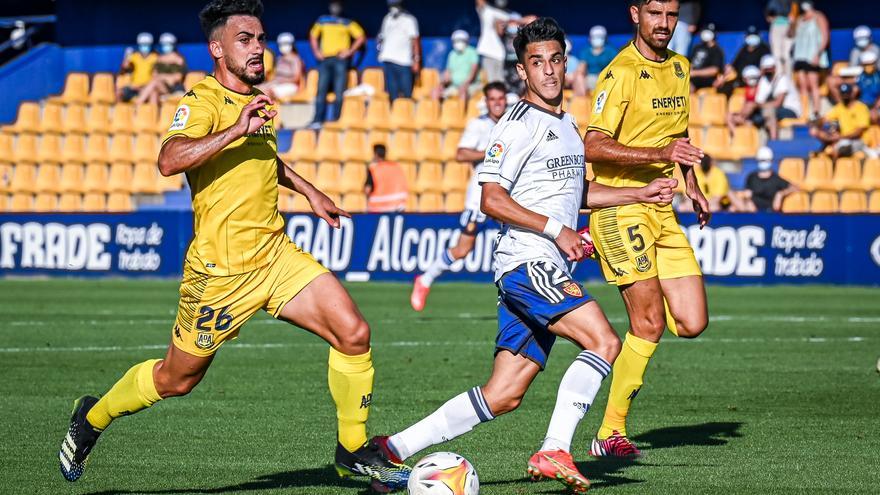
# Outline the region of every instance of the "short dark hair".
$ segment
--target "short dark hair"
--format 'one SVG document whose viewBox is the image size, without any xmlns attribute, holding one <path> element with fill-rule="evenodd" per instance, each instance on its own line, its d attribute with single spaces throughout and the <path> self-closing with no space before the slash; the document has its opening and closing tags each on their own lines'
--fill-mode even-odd
<svg viewBox="0 0 880 495">
<path fill-rule="evenodd" d="M 523 64 L 528 44 L 532 43 L 548 41 L 557 41 L 564 52 L 565 46 L 565 33 L 559 25 L 553 18 L 545 17 L 541 17 L 529 24 L 520 28 L 513 42 L 518 61 Z"/>
<path fill-rule="evenodd" d="M 652 1 L 656 1 L 659 3 L 667 3 L 673 0 L 630 0 L 629 2 L 630 6 L 642 7 L 643 6 L 648 4 Z"/>
<path fill-rule="evenodd" d="M 261 0 L 212 0 L 202 9 L 199 15 L 200 23 L 205 36 L 210 39 L 216 29 L 225 25 L 229 17 L 237 15 L 251 16 L 261 18 L 263 11 L 263 5 Z"/>
<path fill-rule="evenodd" d="M 386 146 L 382 144 L 375 144 L 373 147 L 374 154 L 379 158 L 383 160 L 386 158 Z"/>
<path fill-rule="evenodd" d="M 493 90 L 497 90 L 502 92 L 506 94 L 507 93 L 507 89 L 506 85 L 502 82 L 498 81 L 494 81 L 489 83 L 484 86 L 483 91 L 484 95 L 487 96 L 489 92 Z"/>
</svg>

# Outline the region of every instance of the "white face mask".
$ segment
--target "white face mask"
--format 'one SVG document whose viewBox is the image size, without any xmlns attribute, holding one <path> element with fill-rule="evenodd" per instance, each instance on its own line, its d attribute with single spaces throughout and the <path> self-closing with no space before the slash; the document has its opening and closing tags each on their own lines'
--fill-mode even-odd
<svg viewBox="0 0 880 495">
<path fill-rule="evenodd" d="M 700 37 L 702 41 L 707 43 L 713 41 L 715 38 L 715 34 L 713 31 L 706 29 L 708 30 L 703 30 L 700 35 Z"/>
<path fill-rule="evenodd" d="M 745 38 L 745 42 L 747 46 L 752 47 L 756 47 L 761 43 L 761 39 L 759 35 L 753 34 L 749 35 Z"/>
<path fill-rule="evenodd" d="M 458 52 L 463 52 L 469 44 L 465 41 L 457 40 L 459 41 L 454 41 L 452 44 L 454 50 Z"/>
<path fill-rule="evenodd" d="M 138 46 L 138 48 L 139 52 L 144 55 L 148 55 L 150 53 L 151 49 L 151 45 L 147 44 L 142 44 Z"/>
<path fill-rule="evenodd" d="M 860 48 L 864 48 L 868 46 L 870 43 L 870 38 L 859 38 L 855 40 L 855 45 Z"/>
<path fill-rule="evenodd" d="M 401 7 L 395 5 L 390 7 L 389 10 L 392 16 L 396 16 L 400 14 L 401 12 Z"/>
<path fill-rule="evenodd" d="M 759 161 L 758 164 L 758 170 L 761 171 L 767 171 L 772 169 L 772 161 Z"/>
<path fill-rule="evenodd" d="M 280 43 L 279 48 L 280 53 L 285 55 L 291 53 L 292 51 L 293 46 L 289 44 L 281 44 Z"/>
<path fill-rule="evenodd" d="M 601 38 L 597 37 L 593 38 L 590 38 L 590 43 L 591 47 L 595 49 L 599 49 L 603 48 L 605 44 L 605 40 Z"/>
<path fill-rule="evenodd" d="M 801 4 L 801 8 L 803 12 L 808 13 L 812 11 L 813 7 L 812 3 L 806 2 L 805 2 Z"/>
<path fill-rule="evenodd" d="M 753 87 L 757 86 L 758 82 L 758 79 L 744 79 L 744 80 L 749 87 Z"/>
</svg>

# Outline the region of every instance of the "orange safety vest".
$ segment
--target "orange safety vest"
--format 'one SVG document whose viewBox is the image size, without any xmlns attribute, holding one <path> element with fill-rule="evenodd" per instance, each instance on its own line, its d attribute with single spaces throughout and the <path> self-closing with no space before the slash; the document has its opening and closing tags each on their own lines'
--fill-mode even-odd
<svg viewBox="0 0 880 495">
<path fill-rule="evenodd" d="M 404 170 L 398 163 L 385 161 L 370 163 L 369 170 L 373 180 L 373 192 L 368 196 L 367 207 L 368 212 L 391 212 L 404 210 L 407 204 L 408 192 L 407 180 Z"/>
</svg>

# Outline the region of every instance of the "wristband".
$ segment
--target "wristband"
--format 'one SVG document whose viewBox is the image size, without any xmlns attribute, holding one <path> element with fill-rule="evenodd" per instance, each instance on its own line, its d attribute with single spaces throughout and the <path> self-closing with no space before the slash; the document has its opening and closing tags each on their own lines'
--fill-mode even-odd
<svg viewBox="0 0 880 495">
<path fill-rule="evenodd" d="M 555 240 L 560 234 L 564 226 L 561 222 L 549 216 L 548 219 L 543 229 L 543 233 L 548 236 Z"/>
</svg>

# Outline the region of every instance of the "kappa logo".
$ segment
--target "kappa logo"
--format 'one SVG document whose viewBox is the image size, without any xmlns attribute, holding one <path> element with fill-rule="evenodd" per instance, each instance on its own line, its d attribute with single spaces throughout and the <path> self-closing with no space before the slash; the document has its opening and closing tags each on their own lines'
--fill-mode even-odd
<svg viewBox="0 0 880 495">
<path fill-rule="evenodd" d="M 198 97 L 194 91 L 192 89 L 184 94 L 184 97 L 194 97 L 192 98 L 198 99 Z"/>
<path fill-rule="evenodd" d="M 685 75 L 681 63 L 677 61 L 673 61 L 673 66 L 675 71 L 675 75 L 680 79 L 684 79 Z"/>
<path fill-rule="evenodd" d="M 182 340 L 182 337 L 181 332 L 179 326 L 175 325 L 174 330 L 175 337 L 180 340 Z"/>
<path fill-rule="evenodd" d="M 232 99 L 225 95 L 224 96 L 224 100 L 225 104 L 234 105 L 234 103 Z"/>
<path fill-rule="evenodd" d="M 628 273 L 624 270 L 620 268 L 616 267 L 611 267 L 611 268 L 614 273 L 616 277 L 622 277 L 627 275 Z"/>
<path fill-rule="evenodd" d="M 579 298 L 583 296 L 583 293 L 580 287 L 577 283 L 570 281 L 563 283 L 562 288 L 563 292 L 573 297 Z"/>
<path fill-rule="evenodd" d="M 649 80 L 654 78 L 646 71 L 645 69 L 641 70 L 640 79 L 645 79 Z"/>
<path fill-rule="evenodd" d="M 213 338 L 213 334 L 206 332 L 199 332 L 196 343 L 196 346 L 201 349 L 208 349 L 214 346 Z"/>
<path fill-rule="evenodd" d="M 370 393 L 363 396 L 362 397 L 360 408 L 363 409 L 369 408 L 371 404 L 372 400 L 372 393 Z"/>
<path fill-rule="evenodd" d="M 603 80 L 615 79 L 611 70 L 609 70 L 606 74 Z"/>
<path fill-rule="evenodd" d="M 636 258 L 636 269 L 640 272 L 647 272 L 651 267 L 651 263 L 649 259 L 647 254 L 642 254 Z"/>
<path fill-rule="evenodd" d="M 640 391 L 640 388 L 638 388 L 634 390 L 633 391 L 627 398 L 627 400 L 631 401 L 634 400 Z"/>
<path fill-rule="evenodd" d="M 546 142 L 554 141 L 559 139 L 557 135 L 551 130 L 547 133 Z"/>
</svg>

